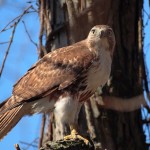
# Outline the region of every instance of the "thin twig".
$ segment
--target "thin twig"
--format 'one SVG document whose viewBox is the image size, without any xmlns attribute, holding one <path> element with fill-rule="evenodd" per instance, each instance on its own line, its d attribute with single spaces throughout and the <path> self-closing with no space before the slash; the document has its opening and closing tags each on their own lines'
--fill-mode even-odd
<svg viewBox="0 0 150 150">
<path fill-rule="evenodd" d="M 13 22 L 18 19 L 20 16 L 18 16 L 9 22 L 0 32 L 0 33 L 5 31 L 8 30 L 13 27 L 14 24 L 13 25 L 10 25 Z M 7 28 L 9 26 L 9 28 Z M 10 25 L 10 26 L 9 25 Z"/>
<path fill-rule="evenodd" d="M 150 16 L 144 8 L 143 10 L 150 20 Z"/>
<path fill-rule="evenodd" d="M 32 6 L 32 8 L 34 11 L 32 11 L 32 12 L 37 12 L 38 13 L 38 10 Z M 31 12 L 31 11 L 30 12 Z"/>
<path fill-rule="evenodd" d="M 14 26 L 14 24 L 12 24 L 14 21 L 16 21 L 15 23 L 19 23 L 21 19 L 25 14 L 29 13 L 28 10 L 34 7 L 32 5 L 30 6 L 28 8 L 23 11 L 23 13 L 12 20 L 0 32 L 0 33 L 5 31 L 8 30 Z M 16 21 L 17 20 L 17 21 Z M 11 24 L 12 24 L 12 25 Z M 10 25 L 10 26 L 9 25 Z M 9 27 L 8 26 L 9 26 Z M 8 28 L 7 27 L 8 27 Z"/>
<path fill-rule="evenodd" d="M 4 67 L 6 61 L 10 48 L 13 41 L 14 36 L 17 25 L 17 23 L 14 23 L 14 27 L 12 33 L 8 47 L 6 51 L 6 53 L 3 60 L 1 69 L 0 70 L 0 77 L 1 77 Z"/>
<path fill-rule="evenodd" d="M 37 148 L 37 145 L 33 144 L 34 140 L 32 143 L 28 143 L 23 141 L 20 141 L 21 144 L 27 145 L 27 147 L 23 149 L 25 150 L 29 149 L 31 147 Z"/>
<path fill-rule="evenodd" d="M 36 148 L 38 148 L 37 143 L 38 138 L 35 138 L 31 143 L 23 142 L 25 141 L 20 141 L 20 143 L 26 145 L 28 147 L 25 148 L 21 148 L 24 150 L 28 150 L 30 147 L 38 149 Z"/>
<path fill-rule="evenodd" d="M 144 26 L 148 25 L 149 19 L 150 19 L 150 15 L 147 13 L 145 9 L 143 9 L 144 12 L 147 16 L 148 17 L 146 22 Z"/>
<path fill-rule="evenodd" d="M 21 150 L 18 144 L 16 144 L 14 145 L 16 150 Z"/>
<path fill-rule="evenodd" d="M 148 118 L 148 112 L 146 115 L 146 113 L 143 106 L 142 107 L 142 113 L 144 117 L 144 120 L 147 120 Z M 148 133 L 150 139 L 150 132 L 149 123 L 145 123 L 147 129 L 146 129 Z M 143 122 L 143 124 L 144 124 L 144 123 Z"/>
<path fill-rule="evenodd" d="M 38 50 L 38 46 L 37 43 L 33 41 L 27 29 L 26 25 L 24 21 L 22 21 L 23 24 L 26 32 L 30 40 L 36 47 Z"/>
<path fill-rule="evenodd" d="M 3 44 L 6 44 L 10 42 L 11 41 L 6 41 L 8 42 L 0 42 L 1 46 Z"/>
<path fill-rule="evenodd" d="M 25 14 L 30 13 L 27 11 L 31 8 L 33 8 L 32 5 L 30 6 L 26 9 L 24 11 L 22 14 L 15 18 L 6 25 L 0 32 L 0 33 L 5 31 L 11 28 L 13 28 L 12 33 L 8 47 L 6 51 L 6 53 L 3 60 L 1 69 L 0 70 L 0 77 L 1 77 L 4 67 L 6 61 L 10 48 L 13 41 L 14 36 L 17 25 Z M 17 22 L 14 22 L 15 21 Z"/>
</svg>

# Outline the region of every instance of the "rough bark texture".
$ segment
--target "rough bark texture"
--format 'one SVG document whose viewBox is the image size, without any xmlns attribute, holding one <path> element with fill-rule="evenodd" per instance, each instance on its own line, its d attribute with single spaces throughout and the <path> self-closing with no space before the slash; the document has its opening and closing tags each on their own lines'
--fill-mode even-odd
<svg viewBox="0 0 150 150">
<path fill-rule="evenodd" d="M 142 92 L 142 84 L 143 68 L 142 64 L 143 60 L 142 53 L 142 10 L 143 0 L 123 0 L 125 1 L 117 0 L 71 0 L 39 0 L 39 14 L 41 23 L 41 27 L 39 39 L 40 43 L 39 47 L 43 54 L 57 48 L 82 40 L 86 37 L 92 26 L 99 24 L 109 24 L 114 30 L 117 43 L 112 68 L 112 74 L 110 83 L 103 90 L 103 95 L 111 95 L 124 98 L 126 99 L 141 94 Z M 90 136 L 94 143 L 98 148 L 96 149 L 121 150 L 146 150 L 145 139 L 142 128 L 141 113 L 139 109 L 133 112 L 123 113 L 110 110 L 102 109 L 94 99 L 94 97 L 88 102 L 86 102 L 80 113 L 79 121 L 80 133 Z M 52 114 L 51 117 L 47 117 L 48 123 L 47 127 L 45 127 L 47 137 L 42 141 L 49 140 L 56 140 L 60 138 L 60 134 L 55 131 L 55 120 Z M 45 33 L 46 40 L 46 44 L 43 44 L 43 33 Z M 69 128 L 65 127 L 63 133 L 67 133 Z M 100 96 L 98 91 L 95 96 Z"/>
<path fill-rule="evenodd" d="M 42 148 L 41 146 L 40 150 L 94 150 L 94 146 L 93 143 L 88 145 L 86 145 L 83 141 L 79 140 L 73 141 L 75 140 L 70 140 L 66 141 L 62 140 L 60 140 L 55 142 L 51 141 L 46 142 L 46 143 Z"/>
</svg>

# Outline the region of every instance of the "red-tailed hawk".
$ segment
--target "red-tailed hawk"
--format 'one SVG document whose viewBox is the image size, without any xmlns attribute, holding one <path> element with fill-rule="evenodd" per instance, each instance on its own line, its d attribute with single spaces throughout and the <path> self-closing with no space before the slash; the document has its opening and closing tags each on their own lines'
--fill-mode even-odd
<svg viewBox="0 0 150 150">
<path fill-rule="evenodd" d="M 24 115 L 30 115 L 36 113 L 46 112 L 50 110 L 54 110 L 55 114 L 59 119 L 62 123 L 66 123 L 70 125 L 72 135 L 77 134 L 76 128 L 78 116 L 81 106 L 85 100 L 87 100 L 95 91 L 99 86 L 103 86 L 107 81 L 109 77 L 111 69 L 112 58 L 115 44 L 115 37 L 113 31 L 109 26 L 103 25 L 97 25 L 92 28 L 87 38 L 87 39 L 66 47 L 61 48 L 47 54 L 41 59 L 31 68 L 28 71 L 14 86 L 12 96 L 2 103 L 0 105 L 0 139 L 2 139 L 18 122 Z"/>
</svg>

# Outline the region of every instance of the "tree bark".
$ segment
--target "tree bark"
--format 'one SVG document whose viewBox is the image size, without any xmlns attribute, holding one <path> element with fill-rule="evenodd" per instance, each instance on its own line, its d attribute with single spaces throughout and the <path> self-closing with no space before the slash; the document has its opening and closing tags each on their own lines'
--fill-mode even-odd
<svg viewBox="0 0 150 150">
<path fill-rule="evenodd" d="M 113 27 L 116 37 L 116 45 L 112 68 L 112 71 L 110 83 L 104 87 L 102 93 L 98 90 L 94 97 L 87 101 L 81 111 L 79 117 L 79 122 L 80 132 L 84 135 L 88 135 L 93 141 L 97 149 L 120 150 L 146 150 L 147 148 L 145 143 L 145 139 L 142 128 L 141 114 L 140 109 L 130 112 L 122 112 L 104 109 L 109 107 L 111 101 L 105 95 L 109 96 L 122 97 L 121 99 L 117 99 L 116 104 L 125 101 L 124 103 L 130 98 L 142 94 L 142 79 L 145 78 L 143 69 L 142 44 L 142 14 L 143 0 L 128 0 L 124 1 L 116 0 L 93 0 L 53 0 L 39 0 L 39 13 L 41 24 L 40 36 L 39 36 L 41 55 L 60 47 L 62 47 L 76 42 L 86 38 L 89 31 L 94 25 L 101 24 L 106 24 Z M 43 141 L 50 140 L 58 140 L 68 132 L 68 127 L 62 127 L 60 131 L 56 131 L 56 121 L 54 116 L 49 119 L 49 124 L 45 127 L 46 135 Z M 96 100 L 100 95 L 101 93 L 104 98 L 105 108 L 100 107 Z M 46 42 L 45 45 L 43 39 L 44 34 L 45 32 Z"/>
</svg>

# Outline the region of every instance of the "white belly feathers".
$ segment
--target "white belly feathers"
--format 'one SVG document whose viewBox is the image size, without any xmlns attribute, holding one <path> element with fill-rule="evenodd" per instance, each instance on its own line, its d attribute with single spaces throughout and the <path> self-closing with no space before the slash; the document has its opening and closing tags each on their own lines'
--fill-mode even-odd
<svg viewBox="0 0 150 150">
<path fill-rule="evenodd" d="M 90 69 L 89 68 L 87 79 L 87 86 L 88 84 L 87 89 L 93 91 L 94 91 L 100 86 L 104 86 L 107 81 L 109 78 L 111 70 L 111 62 L 112 62 L 110 54 L 108 51 L 103 51 L 99 60 L 99 62 L 94 62 Z"/>
</svg>

